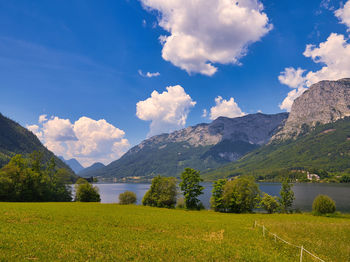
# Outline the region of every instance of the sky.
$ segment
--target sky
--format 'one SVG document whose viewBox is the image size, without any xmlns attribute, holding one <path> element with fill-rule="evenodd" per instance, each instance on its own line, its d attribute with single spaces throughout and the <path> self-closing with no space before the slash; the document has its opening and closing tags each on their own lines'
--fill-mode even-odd
<svg viewBox="0 0 350 262">
<path fill-rule="evenodd" d="M 237 117 L 259 112 L 270 114 L 290 111 L 294 99 L 301 95 L 312 84 L 322 80 L 335 80 L 350 76 L 350 1 L 316 0 L 301 1 L 261 0 L 118 0 L 94 1 L 90 0 L 50 1 L 0 1 L 0 112 L 31 130 L 53 152 L 66 158 L 76 158 L 86 167 L 97 161 L 107 164 L 117 159 L 130 148 L 148 137 L 204 122 L 209 122 L 220 116 Z"/>
</svg>

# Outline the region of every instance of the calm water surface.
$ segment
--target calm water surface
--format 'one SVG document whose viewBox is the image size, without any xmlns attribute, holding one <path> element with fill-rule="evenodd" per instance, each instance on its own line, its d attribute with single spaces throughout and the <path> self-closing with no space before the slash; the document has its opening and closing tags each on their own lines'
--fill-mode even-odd
<svg viewBox="0 0 350 262">
<path fill-rule="evenodd" d="M 350 212 L 350 184 L 313 184 L 301 183 L 299 184 L 295 184 L 293 188 L 296 198 L 294 202 L 294 207 L 304 211 L 311 211 L 314 198 L 319 194 L 326 194 L 336 201 L 337 211 Z M 116 183 L 114 184 L 96 184 L 100 191 L 101 199 L 101 203 L 117 203 L 119 194 L 127 190 L 135 192 L 137 196 L 137 204 L 141 204 L 142 199 L 144 195 L 149 188 L 151 184 L 138 184 Z M 281 187 L 281 183 L 259 183 L 260 190 L 274 196 L 278 196 Z M 212 185 L 211 183 L 203 183 L 204 188 L 204 193 L 200 198 L 204 205 L 208 208 L 210 207 L 209 200 L 211 195 Z"/>
</svg>

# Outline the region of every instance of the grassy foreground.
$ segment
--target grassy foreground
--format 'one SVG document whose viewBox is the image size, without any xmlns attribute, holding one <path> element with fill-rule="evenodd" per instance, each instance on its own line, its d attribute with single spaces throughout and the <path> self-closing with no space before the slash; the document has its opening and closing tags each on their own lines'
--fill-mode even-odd
<svg viewBox="0 0 350 262">
<path fill-rule="evenodd" d="M 251 227 L 255 220 L 283 238 L 297 245 L 301 245 L 326 261 L 350 261 L 350 216 L 338 218 L 315 217 L 307 214 L 285 215 L 243 214 L 222 214 L 209 211 L 191 211 L 173 210 L 136 206 L 121 206 L 114 204 L 71 203 L 0 203 L 0 261 L 23 261 L 27 260 L 48 261 L 62 260 L 67 261 L 124 261 L 128 260 L 149 261 L 298 261 L 299 250 L 281 243 L 275 243 L 271 237 L 263 238 L 261 229 Z M 304 261 L 316 261 L 306 255 Z"/>
</svg>

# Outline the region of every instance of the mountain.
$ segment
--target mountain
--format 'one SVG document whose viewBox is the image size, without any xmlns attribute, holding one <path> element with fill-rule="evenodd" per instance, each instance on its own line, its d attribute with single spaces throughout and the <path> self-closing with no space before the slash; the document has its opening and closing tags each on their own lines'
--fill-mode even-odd
<svg viewBox="0 0 350 262">
<path fill-rule="evenodd" d="M 61 156 L 58 157 L 71 168 L 76 174 L 83 170 L 84 168 L 77 160 L 73 158 L 68 160 L 66 160 Z"/>
<path fill-rule="evenodd" d="M 322 81 L 311 86 L 306 92 L 296 99 L 293 105 L 289 116 L 284 127 L 272 137 L 270 143 L 248 154 L 235 163 L 230 163 L 204 175 L 211 179 L 249 173 L 255 175 L 268 175 L 281 170 L 306 169 L 316 168 L 332 172 L 350 172 L 350 79 L 342 79 L 337 81 Z"/>
<path fill-rule="evenodd" d="M 115 178 L 128 178 L 132 179 L 145 178 L 150 178 L 158 174 L 168 176 L 177 176 L 182 172 L 185 167 L 191 167 L 202 171 L 211 170 L 223 164 L 238 160 L 247 153 L 267 143 L 274 134 L 279 131 L 288 116 L 288 113 L 283 113 L 272 115 L 268 115 L 259 113 L 236 118 L 219 117 L 210 124 L 201 124 L 183 129 L 169 134 L 158 135 L 145 140 L 138 145 L 132 148 L 118 160 L 95 172 L 96 176 Z"/>
<path fill-rule="evenodd" d="M 299 97 L 293 103 L 290 114 L 283 129 L 274 136 L 272 140 L 285 140 L 289 138 L 294 138 L 308 131 L 317 125 L 330 123 L 348 116 L 350 116 L 350 77 L 336 81 L 321 81 L 313 85 Z"/>
<path fill-rule="evenodd" d="M 235 163 L 229 164 L 202 175 L 207 179 L 211 180 L 224 177 L 228 177 L 245 174 L 261 176 L 272 176 L 286 170 L 296 170 L 303 169 L 307 170 L 314 169 L 322 169 L 331 172 L 350 172 L 350 118 L 346 117 L 337 121 L 323 125 L 319 125 L 310 132 L 296 138 L 277 143 L 271 143 L 256 150 L 251 152 Z"/>
<path fill-rule="evenodd" d="M 74 173 L 68 166 L 45 147 L 33 133 L 12 120 L 4 116 L 0 112 L 0 168 L 7 164 L 13 156 L 17 154 L 21 154 L 25 156 L 35 151 L 41 151 L 43 154 L 43 160 L 46 162 L 53 157 L 55 158 L 55 161 L 58 168 L 64 168 L 71 172 L 72 177 L 76 177 Z"/>
<path fill-rule="evenodd" d="M 105 167 L 105 165 L 103 163 L 97 162 L 86 168 L 85 168 L 78 173 L 79 175 L 79 176 L 83 177 L 87 177 L 96 176 L 95 173 L 96 171 Z"/>
</svg>

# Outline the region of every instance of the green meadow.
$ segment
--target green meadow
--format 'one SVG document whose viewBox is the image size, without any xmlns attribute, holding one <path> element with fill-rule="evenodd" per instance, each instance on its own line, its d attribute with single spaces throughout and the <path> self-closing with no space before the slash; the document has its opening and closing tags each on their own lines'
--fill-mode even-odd
<svg viewBox="0 0 350 262">
<path fill-rule="evenodd" d="M 261 228 L 253 228 L 254 221 L 264 225 L 274 233 L 294 244 L 302 246 L 326 261 L 350 261 L 350 215 L 334 217 L 316 217 L 309 214 L 295 214 L 291 215 L 281 214 L 225 214 L 208 211 L 189 211 L 138 206 L 123 206 L 115 204 L 83 203 L 0 203 L 0 261 L 155 261 L 299 261 L 299 249 L 275 241 L 271 236 L 263 237 Z M 304 254 L 304 261 L 315 261 L 308 255 Z"/>
</svg>

